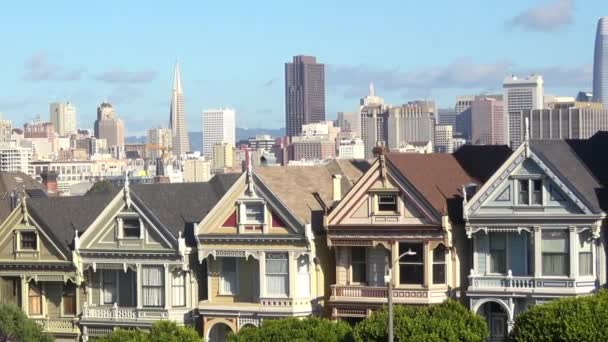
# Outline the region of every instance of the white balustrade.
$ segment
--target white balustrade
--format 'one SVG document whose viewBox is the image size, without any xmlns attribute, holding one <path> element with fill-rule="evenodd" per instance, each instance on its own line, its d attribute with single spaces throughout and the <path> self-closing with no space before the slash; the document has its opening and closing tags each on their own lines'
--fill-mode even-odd
<svg viewBox="0 0 608 342">
<path fill-rule="evenodd" d="M 77 330 L 74 319 L 49 318 L 38 318 L 33 320 L 42 327 L 44 331 L 51 332 L 73 332 Z"/>
<path fill-rule="evenodd" d="M 165 319 L 169 316 L 166 310 L 143 309 L 119 307 L 115 305 L 111 307 L 103 307 L 85 306 L 83 309 L 82 319 L 105 320 L 134 321 L 149 320 L 151 321 L 161 319 Z"/>
</svg>

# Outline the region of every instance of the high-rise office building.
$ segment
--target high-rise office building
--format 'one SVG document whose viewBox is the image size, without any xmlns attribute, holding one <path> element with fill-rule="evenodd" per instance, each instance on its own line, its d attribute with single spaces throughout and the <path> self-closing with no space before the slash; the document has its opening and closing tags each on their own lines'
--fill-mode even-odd
<svg viewBox="0 0 608 342">
<path fill-rule="evenodd" d="M 588 107 L 576 107 L 535 110 L 526 110 L 522 111 L 518 120 L 524 123 L 527 118 L 530 127 L 528 127 L 530 139 L 585 139 L 589 138 L 599 131 L 608 131 L 608 109 L 590 106 Z M 518 136 L 525 136 L 525 124 L 519 127 Z M 514 141 L 514 146 L 518 146 L 523 141 Z"/>
<path fill-rule="evenodd" d="M 504 115 L 503 101 L 497 99 L 492 97 L 482 96 L 477 96 L 471 105 L 472 131 L 472 143 L 478 145 L 501 145 L 507 143 Z"/>
<path fill-rule="evenodd" d="M 353 112 L 338 112 L 337 115 L 336 126 L 340 128 L 341 132 L 346 132 L 353 133 L 353 135 L 358 137 L 361 134 L 360 129 L 360 114 Z"/>
<path fill-rule="evenodd" d="M 1 112 L 0 114 L 0 144 L 6 145 L 7 144 L 11 142 L 12 138 L 12 121 L 3 119 L 3 116 Z"/>
<path fill-rule="evenodd" d="M 49 139 L 55 137 L 55 132 L 54 125 L 49 122 L 43 122 L 38 120 L 33 122 L 24 124 L 24 139 L 41 138 Z"/>
<path fill-rule="evenodd" d="M 509 130 L 506 133 L 506 143 L 513 145 L 512 141 L 521 141 L 522 137 L 518 136 L 519 132 L 517 128 L 521 126 L 521 123 L 517 121 L 522 110 L 535 109 L 542 109 L 544 106 L 544 88 L 542 75 L 533 75 L 523 78 L 513 75 L 505 78 L 503 83 L 504 119 L 504 127 Z"/>
<path fill-rule="evenodd" d="M 172 151 L 174 156 L 180 156 L 190 151 L 189 138 L 188 136 L 187 123 L 185 116 L 183 92 L 180 75 L 179 64 L 176 62 L 174 73 L 170 113 L 170 128 L 172 132 Z"/>
<path fill-rule="evenodd" d="M 25 173 L 30 174 L 30 163 L 32 160 L 32 149 L 30 148 L 14 146 L 4 145 L 5 146 L 0 145 L 0 172 L 21 172 Z"/>
<path fill-rule="evenodd" d="M 285 86 L 286 134 L 291 137 L 299 135 L 302 129 L 302 125 L 312 123 L 323 121 L 325 120 L 325 74 L 324 64 L 317 63 L 315 57 L 299 55 L 293 57 L 293 62 L 289 63 L 285 63 Z"/>
<path fill-rule="evenodd" d="M 439 108 L 437 114 L 437 123 L 440 125 L 449 125 L 455 128 L 456 124 L 456 113 L 455 109 L 451 108 Z"/>
<path fill-rule="evenodd" d="M 374 105 L 370 105 L 364 106 L 360 109 L 361 113 L 361 133 L 365 148 L 365 158 L 373 158 L 373 148 L 380 145 L 383 146 L 388 146 L 388 133 L 389 111 L 388 106 L 381 104 Z"/>
<path fill-rule="evenodd" d="M 147 142 L 148 146 L 146 150 L 147 158 L 154 160 L 161 158 L 163 154 L 163 150 L 167 152 L 164 153 L 170 153 L 169 150 L 171 150 L 173 141 L 172 138 L 172 130 L 167 128 L 153 128 L 148 130 L 147 135 Z"/>
<path fill-rule="evenodd" d="M 408 143 L 419 142 L 434 142 L 434 132 L 436 121 L 436 109 L 434 101 L 413 101 L 398 107 L 394 107 L 389 109 L 388 130 L 388 145 L 389 149 L 395 149 L 403 147 Z"/>
<path fill-rule="evenodd" d="M 235 147 L 235 119 L 236 113 L 234 109 L 226 108 L 220 109 L 211 109 L 203 111 L 202 116 L 203 121 L 202 128 L 203 139 L 202 140 L 202 155 L 208 158 L 212 158 L 214 146 L 216 144 L 228 143 Z"/>
<path fill-rule="evenodd" d="M 114 156 L 121 156 L 124 152 L 124 141 L 125 131 L 124 122 L 117 117 L 111 104 L 107 102 L 103 102 L 97 109 L 97 119 L 94 124 L 95 137 L 99 139 L 105 139 L 109 150 L 114 151 Z"/>
<path fill-rule="evenodd" d="M 199 159 L 187 159 L 184 163 L 183 178 L 184 182 L 207 182 L 211 177 L 211 162 L 207 160 Z"/>
<path fill-rule="evenodd" d="M 214 170 L 219 170 L 225 168 L 230 168 L 234 166 L 235 156 L 235 146 L 231 143 L 221 142 L 213 145 L 212 148 L 212 165 Z"/>
<path fill-rule="evenodd" d="M 466 140 L 471 140 L 471 105 L 475 98 L 475 96 L 458 96 L 456 102 L 455 107 L 456 117 L 455 119 L 454 134 L 461 136 Z"/>
<path fill-rule="evenodd" d="M 49 106 L 50 118 L 50 122 L 54 125 L 56 133 L 60 136 L 65 136 L 77 133 L 77 120 L 76 115 L 77 115 L 75 106 L 68 101 L 67 103 L 51 103 Z"/>
<path fill-rule="evenodd" d="M 453 129 L 452 125 L 435 125 L 435 132 L 434 151 L 438 153 L 451 153 L 454 151 L 453 134 Z"/>
<path fill-rule="evenodd" d="M 603 103 L 604 107 L 608 108 L 608 17 L 603 17 L 598 20 L 595 44 L 594 62 L 593 71 L 593 97 L 594 101 Z"/>
</svg>

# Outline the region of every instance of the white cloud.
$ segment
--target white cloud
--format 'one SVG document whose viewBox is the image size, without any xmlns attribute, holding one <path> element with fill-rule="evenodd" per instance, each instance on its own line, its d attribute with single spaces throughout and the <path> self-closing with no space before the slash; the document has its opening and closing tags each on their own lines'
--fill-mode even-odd
<svg viewBox="0 0 608 342">
<path fill-rule="evenodd" d="M 520 27 L 531 30 L 548 32 L 558 30 L 571 24 L 573 20 L 573 12 L 574 8 L 572 0 L 556 0 L 556 1 L 528 9 L 524 11 L 507 21 L 507 26 Z"/>
</svg>

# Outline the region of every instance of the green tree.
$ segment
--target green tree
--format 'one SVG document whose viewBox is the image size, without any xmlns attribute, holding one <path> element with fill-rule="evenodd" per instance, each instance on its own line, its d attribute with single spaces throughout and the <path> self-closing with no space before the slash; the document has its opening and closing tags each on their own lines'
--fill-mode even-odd
<svg viewBox="0 0 608 342">
<path fill-rule="evenodd" d="M 608 325 L 605 321 L 608 317 L 608 290 L 603 290 L 593 296 L 577 297 L 558 299 L 542 305 L 537 305 L 518 315 L 515 321 L 515 325 L 510 337 L 512 341 L 519 342 L 535 341 L 541 342 L 545 341 L 549 342 L 572 341 L 608 341 Z"/>
<path fill-rule="evenodd" d="M 242 329 L 236 334 L 229 335 L 228 342 L 281 342 L 285 341 L 296 342 L 346 342 L 351 340 L 351 328 L 346 322 L 333 322 L 329 320 L 316 317 L 311 317 L 303 319 L 291 318 L 272 320 L 265 320 L 259 328 L 246 328 Z"/>
<path fill-rule="evenodd" d="M 411 306 L 395 305 L 394 310 L 394 333 L 395 341 L 430 342 L 448 341 L 453 342 L 483 342 L 488 335 L 487 326 L 483 318 L 475 314 L 456 301 L 448 300 L 441 304 L 426 306 Z M 374 313 L 368 318 L 357 324 L 353 332 L 355 342 L 380 341 L 386 341 L 388 337 L 387 331 L 388 315 L 386 308 L 382 309 Z"/>
<path fill-rule="evenodd" d="M 196 331 L 192 327 L 184 326 L 178 326 L 175 322 L 169 321 L 160 321 L 155 323 L 150 332 L 149 339 L 150 342 L 200 342 L 201 339 Z"/>
<path fill-rule="evenodd" d="M 52 336 L 43 332 L 42 328 L 35 322 L 27 317 L 25 313 L 19 308 L 13 305 L 0 305 L 0 341 L 35 342 L 49 342 L 55 340 Z"/>
<path fill-rule="evenodd" d="M 192 327 L 182 326 L 178 326 L 175 322 L 163 320 L 161 321 L 157 321 L 152 327 L 149 333 L 138 329 L 129 330 L 125 329 L 118 329 L 107 335 L 93 340 L 96 342 L 201 342 L 201 339 Z"/>
</svg>

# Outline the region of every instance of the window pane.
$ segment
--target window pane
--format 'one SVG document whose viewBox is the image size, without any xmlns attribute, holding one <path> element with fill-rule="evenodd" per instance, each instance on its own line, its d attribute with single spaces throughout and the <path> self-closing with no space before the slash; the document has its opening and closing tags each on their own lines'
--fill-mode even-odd
<svg viewBox="0 0 608 342">
<path fill-rule="evenodd" d="M 254 223 L 263 223 L 264 221 L 264 206 L 259 204 L 247 204 L 246 207 L 246 218 L 247 222 Z"/>
<path fill-rule="evenodd" d="M 156 266 L 147 266 L 142 268 L 142 296 L 144 306 L 153 307 L 159 307 L 164 305 L 164 268 Z"/>
<path fill-rule="evenodd" d="M 566 254 L 556 253 L 543 253 L 542 257 L 543 265 L 543 275 L 554 276 L 567 276 L 569 271 L 568 268 L 568 258 Z"/>
<path fill-rule="evenodd" d="M 172 306 L 185 306 L 185 275 L 180 273 L 181 272 L 177 272 L 173 274 L 172 281 Z"/>
<path fill-rule="evenodd" d="M 446 273 L 445 268 L 446 270 L 446 265 L 444 264 L 434 264 L 433 267 L 433 284 L 444 284 L 446 281 Z"/>
<path fill-rule="evenodd" d="M 140 236 L 140 223 L 139 219 L 123 219 L 123 237 L 130 238 L 139 238 Z"/>
<path fill-rule="evenodd" d="M 402 255 L 399 262 L 423 262 L 422 247 L 422 243 L 399 243 L 399 254 Z"/>
<path fill-rule="evenodd" d="M 397 196 L 394 194 L 385 194 L 383 195 L 378 195 L 378 210 L 381 211 L 397 211 Z"/>
<path fill-rule="evenodd" d="M 542 252 L 548 252 L 567 253 L 569 249 L 568 242 L 568 234 L 570 233 L 566 230 L 554 230 L 550 231 L 542 231 Z"/>
<path fill-rule="evenodd" d="M 534 180 L 533 183 L 534 190 L 533 193 L 533 203 L 538 205 L 542 204 L 542 181 L 540 180 Z"/>
<path fill-rule="evenodd" d="M 37 236 L 35 232 L 22 232 L 20 233 L 21 241 L 21 249 L 24 250 L 37 250 Z"/>
<path fill-rule="evenodd" d="M 579 274 L 583 276 L 588 276 L 593 275 L 593 264 L 592 253 L 588 252 L 580 252 L 579 255 Z"/>
<path fill-rule="evenodd" d="M 506 233 L 490 233 L 490 273 L 506 273 Z"/>
<path fill-rule="evenodd" d="M 41 287 L 33 283 L 29 283 L 29 297 L 28 306 L 30 315 L 42 315 L 42 304 Z"/>
<path fill-rule="evenodd" d="M 529 185 L 528 180 L 520 180 L 519 183 L 519 204 L 522 205 L 529 205 Z"/>
<path fill-rule="evenodd" d="M 267 293 L 270 296 L 287 296 L 289 289 L 289 278 L 288 253 L 266 253 L 266 271 Z"/>
<path fill-rule="evenodd" d="M 220 290 L 220 294 L 227 295 L 237 294 L 237 287 L 236 266 L 237 259 L 233 258 L 225 257 L 227 258 L 220 258 L 220 268 L 221 266 L 220 274 L 221 286 Z"/>
<path fill-rule="evenodd" d="M 418 265 L 414 264 L 400 264 L 400 284 L 423 284 L 423 265 L 421 264 Z"/>
<path fill-rule="evenodd" d="M 352 281 L 358 283 L 362 283 L 366 282 L 366 271 L 367 267 L 366 262 L 366 251 L 365 247 L 352 247 L 351 250 L 352 255 L 351 256 Z"/>
<path fill-rule="evenodd" d="M 72 283 L 68 283 L 63 285 L 63 291 L 62 297 L 63 305 L 63 313 L 67 315 L 76 315 L 76 286 Z"/>
<path fill-rule="evenodd" d="M 103 300 L 104 304 L 112 304 L 116 302 L 116 272 L 108 270 L 106 271 L 102 271 L 103 283 Z"/>
</svg>

